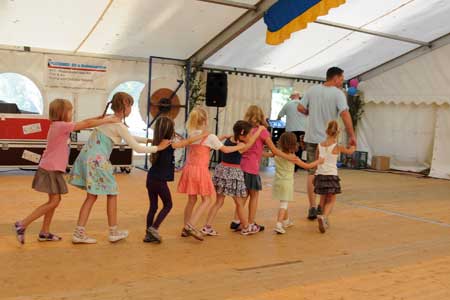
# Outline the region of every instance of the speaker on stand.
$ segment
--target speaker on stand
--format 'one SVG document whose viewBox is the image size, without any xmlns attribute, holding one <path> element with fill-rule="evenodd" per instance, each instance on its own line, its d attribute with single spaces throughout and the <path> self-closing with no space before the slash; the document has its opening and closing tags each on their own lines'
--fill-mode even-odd
<svg viewBox="0 0 450 300">
<path fill-rule="evenodd" d="M 218 135 L 219 113 L 219 107 L 226 107 L 227 97 L 227 73 L 215 73 L 211 72 L 207 74 L 206 93 L 206 105 L 209 107 L 216 107 L 216 115 L 214 119 L 216 121 L 215 128 L 215 134 Z M 210 162 L 210 168 L 212 163 L 219 164 L 219 154 L 217 150 L 213 152 L 212 158 Z"/>
</svg>

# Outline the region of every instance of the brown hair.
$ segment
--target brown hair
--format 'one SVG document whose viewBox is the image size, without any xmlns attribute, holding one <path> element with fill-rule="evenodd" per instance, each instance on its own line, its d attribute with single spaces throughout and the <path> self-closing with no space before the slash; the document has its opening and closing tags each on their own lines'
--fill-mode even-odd
<svg viewBox="0 0 450 300">
<path fill-rule="evenodd" d="M 337 121 L 335 120 L 331 120 L 333 121 L 329 121 L 326 131 L 327 135 L 334 138 L 338 136 L 339 132 L 339 126 Z"/>
<path fill-rule="evenodd" d="M 161 116 L 156 120 L 154 130 L 153 141 L 152 145 L 157 146 L 161 143 L 162 140 L 167 139 L 172 139 L 175 133 L 174 126 L 174 121 L 168 117 L 164 116 Z M 158 152 L 151 154 L 150 159 L 150 160 L 152 164 L 156 163 L 157 160 L 159 156 Z"/>
<path fill-rule="evenodd" d="M 65 99 L 55 99 L 50 103 L 49 108 L 49 120 L 52 121 L 63 121 L 68 122 L 68 114 L 73 108 L 71 102 Z"/>
<path fill-rule="evenodd" d="M 281 150 L 285 153 L 294 153 L 298 151 L 299 146 L 297 141 L 297 137 L 294 133 L 290 132 L 284 132 L 280 137 L 278 144 Z"/>
<path fill-rule="evenodd" d="M 268 124 L 264 113 L 260 107 L 256 105 L 250 105 L 245 113 L 244 120 L 250 123 L 254 127 L 260 126 L 261 125 L 267 127 L 268 127 Z"/>
<path fill-rule="evenodd" d="M 132 96 L 127 93 L 123 92 L 118 92 L 113 95 L 113 96 L 112 100 L 108 102 L 106 106 L 102 116 L 104 117 L 110 105 L 111 109 L 115 112 L 123 112 L 124 118 L 124 124 L 128 126 L 125 121 L 125 111 L 126 105 L 128 105 L 132 106 L 134 102 Z"/>
<path fill-rule="evenodd" d="M 233 127 L 234 138 L 236 142 L 239 142 L 239 137 L 242 136 L 246 136 L 251 130 L 253 126 L 249 122 L 242 120 L 240 120 L 236 122 Z"/>
<path fill-rule="evenodd" d="M 202 126 L 207 122 L 208 115 L 205 109 L 201 107 L 195 107 L 190 113 L 187 122 L 186 126 L 188 133 L 198 129 Z"/>
</svg>

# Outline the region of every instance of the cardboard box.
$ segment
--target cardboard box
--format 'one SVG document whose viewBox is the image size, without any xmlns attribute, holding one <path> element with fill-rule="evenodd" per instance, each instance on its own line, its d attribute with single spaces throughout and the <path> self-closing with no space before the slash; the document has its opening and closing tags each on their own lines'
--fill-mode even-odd
<svg viewBox="0 0 450 300">
<path fill-rule="evenodd" d="M 384 156 L 373 156 L 372 159 L 372 163 L 371 165 L 372 169 L 383 171 L 389 170 L 390 168 L 390 157 Z"/>
</svg>

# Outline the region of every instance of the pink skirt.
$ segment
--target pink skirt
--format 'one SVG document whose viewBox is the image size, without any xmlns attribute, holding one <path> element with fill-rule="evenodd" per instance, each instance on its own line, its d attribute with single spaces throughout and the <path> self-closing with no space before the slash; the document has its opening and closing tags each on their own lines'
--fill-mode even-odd
<svg viewBox="0 0 450 300">
<path fill-rule="evenodd" d="M 210 196 L 214 194 L 215 190 L 208 167 L 187 164 L 184 168 L 178 185 L 178 193 L 184 193 L 190 195 Z"/>
</svg>

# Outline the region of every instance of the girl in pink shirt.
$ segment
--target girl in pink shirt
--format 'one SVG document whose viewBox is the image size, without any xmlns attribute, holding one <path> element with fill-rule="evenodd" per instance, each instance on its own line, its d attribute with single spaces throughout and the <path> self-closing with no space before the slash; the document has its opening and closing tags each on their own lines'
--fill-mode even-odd
<svg viewBox="0 0 450 300">
<path fill-rule="evenodd" d="M 49 110 L 49 118 L 52 122 L 47 137 L 47 146 L 44 152 L 38 168 L 33 179 L 32 188 L 40 192 L 48 193 L 48 202 L 35 209 L 30 215 L 14 224 L 14 228 L 18 241 L 23 245 L 25 241 L 25 230 L 31 223 L 42 216 L 44 216 L 44 220 L 38 238 L 39 241 L 60 241 L 60 237 L 49 232 L 50 224 L 55 210 L 58 206 L 60 202 L 62 194 L 66 194 L 68 191 L 63 175 L 67 166 L 69 155 L 68 140 L 71 132 L 93 127 L 108 123 L 119 122 L 117 118 L 112 117 L 87 119 L 76 123 L 72 122 L 73 107 L 70 101 L 63 99 L 56 99 L 50 103 Z"/>
<path fill-rule="evenodd" d="M 261 179 L 259 175 L 260 162 L 263 155 L 263 151 L 264 145 L 267 145 L 273 154 L 294 162 L 296 157 L 287 154 L 279 150 L 273 143 L 269 131 L 265 128 L 261 133 L 252 147 L 242 154 L 241 164 L 241 168 L 244 173 L 244 178 L 250 200 L 249 201 L 249 210 L 248 223 L 252 226 L 256 226 L 260 231 L 264 231 L 264 226 L 256 224 L 255 220 L 259 196 L 259 193 L 262 189 Z M 247 109 L 244 120 L 252 124 L 254 128 L 252 129 L 251 134 L 254 134 L 260 126 L 268 127 L 265 116 L 261 108 L 256 105 L 252 105 Z M 240 222 L 237 213 L 235 213 L 235 220 L 231 223 L 230 228 L 234 230 L 239 230 L 240 226 Z"/>
</svg>

